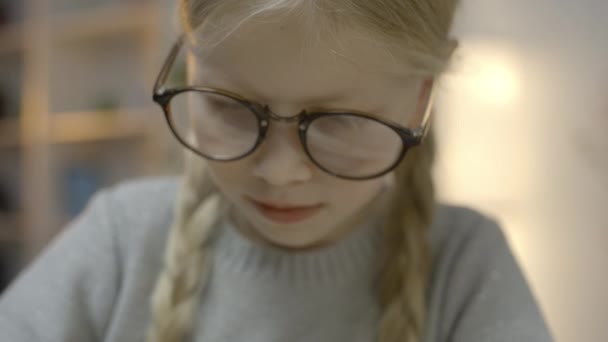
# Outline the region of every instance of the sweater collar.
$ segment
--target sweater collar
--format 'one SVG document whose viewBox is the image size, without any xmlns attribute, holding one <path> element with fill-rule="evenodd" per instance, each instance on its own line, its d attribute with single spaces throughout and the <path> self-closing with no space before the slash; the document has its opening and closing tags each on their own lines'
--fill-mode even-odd
<svg viewBox="0 0 608 342">
<path fill-rule="evenodd" d="M 374 276 L 379 244 L 381 240 L 380 227 L 376 217 L 368 218 L 335 243 L 314 249 L 299 251 L 289 250 L 250 239 L 242 234 L 227 215 L 221 221 L 214 249 L 215 264 L 224 271 L 235 271 L 258 276 L 262 275 L 289 282 L 318 284 L 325 283 L 334 283 L 338 281 L 351 281 L 355 278 L 366 277 L 370 279 Z"/>
</svg>

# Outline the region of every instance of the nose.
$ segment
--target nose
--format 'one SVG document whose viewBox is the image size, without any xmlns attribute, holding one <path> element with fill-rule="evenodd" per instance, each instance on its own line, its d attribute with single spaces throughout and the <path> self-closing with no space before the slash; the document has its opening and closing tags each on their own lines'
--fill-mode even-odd
<svg viewBox="0 0 608 342">
<path fill-rule="evenodd" d="M 293 124 L 277 123 L 270 127 L 262 144 L 254 154 L 254 159 L 253 174 L 271 185 L 279 187 L 305 182 L 310 180 L 313 174 L 313 168 L 301 144 L 298 136 L 297 129 Z"/>
</svg>

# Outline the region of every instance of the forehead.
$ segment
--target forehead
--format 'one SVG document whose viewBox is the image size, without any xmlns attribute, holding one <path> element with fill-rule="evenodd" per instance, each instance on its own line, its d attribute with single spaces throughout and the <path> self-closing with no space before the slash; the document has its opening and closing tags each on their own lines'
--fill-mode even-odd
<svg viewBox="0 0 608 342">
<path fill-rule="evenodd" d="M 326 104 L 309 102 L 328 98 L 329 105 L 355 106 L 362 110 L 384 103 L 399 101 L 411 101 L 415 98 L 416 80 L 407 73 L 405 64 L 396 60 L 387 49 L 378 44 L 373 38 L 354 31 L 340 31 L 334 40 L 321 41 L 312 39 L 310 34 L 304 31 L 305 26 L 295 21 L 279 20 L 256 21 L 252 20 L 247 22 L 213 48 L 199 50 L 192 59 L 197 82 L 222 87 L 241 92 L 246 96 L 252 96 L 261 101 L 269 102 L 278 101 L 296 105 Z"/>
</svg>

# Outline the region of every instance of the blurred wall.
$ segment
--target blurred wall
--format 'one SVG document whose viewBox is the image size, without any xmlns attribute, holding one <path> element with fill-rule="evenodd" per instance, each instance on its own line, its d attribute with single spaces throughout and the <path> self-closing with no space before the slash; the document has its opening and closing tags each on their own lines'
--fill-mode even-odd
<svg viewBox="0 0 608 342">
<path fill-rule="evenodd" d="M 547 318 L 557 341 L 608 341 L 608 327 L 605 323 L 608 312 L 608 136 L 608 2 L 604 0 L 567 1 L 563 0 L 512 1 L 486 0 L 465 0 L 454 29 L 462 46 L 453 68 L 442 85 L 437 124 L 441 152 L 436 169 L 441 196 L 447 200 L 468 203 L 497 216 L 501 221 Z"/>
</svg>

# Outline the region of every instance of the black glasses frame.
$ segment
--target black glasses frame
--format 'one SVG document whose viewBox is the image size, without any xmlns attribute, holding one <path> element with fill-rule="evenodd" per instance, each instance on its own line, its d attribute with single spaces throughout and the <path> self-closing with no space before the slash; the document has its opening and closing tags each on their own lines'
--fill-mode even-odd
<svg viewBox="0 0 608 342">
<path fill-rule="evenodd" d="M 173 134 L 182 145 L 196 154 L 204 158 L 216 161 L 225 162 L 238 160 L 246 157 L 254 152 L 262 143 L 270 125 L 271 120 L 288 123 L 297 122 L 300 140 L 305 152 L 310 160 L 323 171 L 339 178 L 351 180 L 367 180 L 376 178 L 384 175 L 396 168 L 405 156 L 407 150 L 421 144 L 427 134 L 430 126 L 432 106 L 434 95 L 434 89 L 431 89 L 422 122 L 418 128 L 410 129 L 390 120 L 385 119 L 373 114 L 351 110 L 347 111 L 338 110 L 309 112 L 304 110 L 295 116 L 287 117 L 281 116 L 271 111 L 268 105 L 262 105 L 230 91 L 213 87 L 189 86 L 183 86 L 166 89 L 165 85 L 172 67 L 184 42 L 184 38 L 180 37 L 171 50 L 163 65 L 155 83 L 153 93 L 153 101 L 160 105 L 164 112 L 166 120 Z M 388 127 L 398 134 L 402 141 L 402 148 L 396 161 L 384 170 L 373 175 L 362 177 L 354 177 L 339 174 L 327 169 L 316 161 L 309 151 L 306 138 L 306 134 L 309 126 L 316 119 L 333 115 L 361 117 L 375 121 Z M 181 93 L 195 91 L 220 95 L 228 97 L 240 103 L 251 110 L 258 119 L 259 133 L 256 141 L 252 148 L 240 156 L 228 159 L 219 159 L 206 155 L 190 144 L 179 134 L 174 124 L 170 105 L 173 98 Z"/>
</svg>

